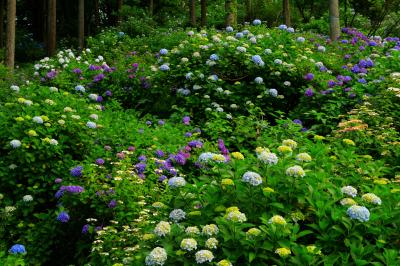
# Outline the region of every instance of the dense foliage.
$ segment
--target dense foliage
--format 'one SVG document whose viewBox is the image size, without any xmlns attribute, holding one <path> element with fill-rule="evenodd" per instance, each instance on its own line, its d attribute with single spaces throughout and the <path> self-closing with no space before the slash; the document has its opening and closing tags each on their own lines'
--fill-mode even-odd
<svg viewBox="0 0 400 266">
<path fill-rule="evenodd" d="M 121 31 L 105 31 L 88 41 L 89 47 L 81 53 L 65 49 L 52 58 L 45 58 L 36 63 L 28 73 L 16 74 L 13 82 L 1 82 L 0 105 L 0 178 L 2 185 L 0 201 L 0 262 L 4 265 L 76 264 L 81 265 L 190 265 L 196 264 L 227 265 L 305 265 L 316 264 L 339 265 L 396 265 L 400 260 L 399 224 L 400 220 L 400 142 L 399 138 L 400 94 L 399 38 L 369 38 L 354 29 L 345 28 L 339 41 L 332 43 L 323 36 L 294 30 L 283 25 L 268 30 L 258 19 L 252 24 L 218 31 L 214 29 L 197 31 L 167 30 L 160 29 L 147 36 L 133 37 Z"/>
</svg>

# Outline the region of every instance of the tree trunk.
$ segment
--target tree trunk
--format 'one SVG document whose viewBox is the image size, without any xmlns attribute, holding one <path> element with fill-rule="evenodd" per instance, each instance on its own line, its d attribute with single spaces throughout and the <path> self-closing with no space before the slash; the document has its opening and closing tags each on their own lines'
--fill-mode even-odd
<svg viewBox="0 0 400 266">
<path fill-rule="evenodd" d="M 205 27 L 207 23 L 207 0 L 201 0 L 201 27 Z"/>
<path fill-rule="evenodd" d="M 122 10 L 123 0 L 117 0 L 117 11 L 118 9 L 117 13 L 118 11 L 117 16 L 117 22 L 119 25 L 122 21 L 121 10 Z"/>
<path fill-rule="evenodd" d="M 78 27 L 79 45 L 80 49 L 83 49 L 84 47 L 84 30 L 85 26 L 84 17 L 84 9 L 85 1 L 83 0 L 79 0 L 78 15 Z"/>
<path fill-rule="evenodd" d="M 47 45 L 48 55 L 50 56 L 54 55 L 56 47 L 56 0 L 48 0 L 48 25 L 47 30 L 48 28 L 48 34 Z"/>
<path fill-rule="evenodd" d="M 246 13 L 246 21 L 250 21 L 254 18 L 253 1 L 254 0 L 247 0 L 245 1 Z"/>
<path fill-rule="evenodd" d="M 150 0 L 149 7 L 149 12 L 150 16 L 153 16 L 154 10 L 154 0 Z"/>
<path fill-rule="evenodd" d="M 94 11 L 95 23 L 95 32 L 97 33 L 98 30 L 100 26 L 100 15 L 99 8 L 100 10 L 99 0 L 95 0 L 94 6 L 95 5 Z"/>
<path fill-rule="evenodd" d="M 196 27 L 196 0 L 190 0 L 189 12 L 190 14 L 190 22 L 192 27 Z"/>
<path fill-rule="evenodd" d="M 6 66 L 11 69 L 15 68 L 14 67 L 15 53 L 15 35 L 16 13 L 16 0 L 8 0 L 7 7 L 7 35 L 6 56 Z"/>
<path fill-rule="evenodd" d="M 330 24 L 330 38 L 333 42 L 334 41 L 340 36 L 340 29 L 339 10 L 339 4 L 338 0 L 329 0 L 329 4 Z"/>
<path fill-rule="evenodd" d="M 3 46 L 4 38 L 3 39 L 4 30 L 3 32 L 4 26 L 4 9 L 5 5 L 4 0 L 0 0 L 0 48 L 4 47 Z"/>
<path fill-rule="evenodd" d="M 289 27 L 291 26 L 291 22 L 290 5 L 290 1 L 288 0 L 284 0 L 283 3 L 283 9 L 285 24 L 286 25 Z"/>
<path fill-rule="evenodd" d="M 237 0 L 226 0 L 225 3 L 226 18 L 225 22 L 226 26 L 235 26 L 237 23 Z"/>
</svg>

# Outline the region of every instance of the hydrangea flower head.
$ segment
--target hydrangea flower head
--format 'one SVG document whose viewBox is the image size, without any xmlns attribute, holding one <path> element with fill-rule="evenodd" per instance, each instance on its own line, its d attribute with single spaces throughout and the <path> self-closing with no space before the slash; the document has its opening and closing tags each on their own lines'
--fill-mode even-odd
<svg viewBox="0 0 400 266">
<path fill-rule="evenodd" d="M 350 218 L 353 219 L 357 220 L 361 222 L 365 222 L 369 220 L 370 214 L 369 210 L 365 207 L 363 206 L 353 205 L 348 208 L 347 213 Z"/>
<path fill-rule="evenodd" d="M 217 263 L 217 266 L 233 266 L 233 264 L 228 260 L 225 259 L 220 261 Z"/>
<path fill-rule="evenodd" d="M 242 153 L 238 152 L 232 152 L 231 155 L 234 159 L 239 160 L 244 160 L 244 155 Z"/>
<path fill-rule="evenodd" d="M 219 227 L 218 229 L 217 225 L 213 224 L 208 224 L 210 225 L 205 225 L 202 229 L 202 234 L 205 235 L 209 236 L 216 235 L 219 233 Z"/>
<path fill-rule="evenodd" d="M 303 162 L 309 162 L 313 159 L 312 158 L 308 153 L 301 153 L 296 156 L 296 160 Z"/>
<path fill-rule="evenodd" d="M 164 221 L 160 221 L 156 226 L 154 230 L 154 233 L 158 236 L 163 237 L 161 236 L 165 236 L 170 233 L 171 229 L 171 227 L 169 223 Z"/>
<path fill-rule="evenodd" d="M 261 57 L 262 56 L 257 55 L 253 55 L 255 56 L 252 56 L 252 61 L 257 65 L 261 67 L 263 67 L 265 64 Z"/>
<path fill-rule="evenodd" d="M 15 140 L 10 141 L 10 146 L 15 149 L 20 147 L 21 145 L 21 141 L 14 139 Z"/>
<path fill-rule="evenodd" d="M 70 217 L 67 212 L 61 211 L 63 212 L 60 212 L 57 218 L 57 220 L 61 222 L 62 223 L 67 223 L 69 221 Z"/>
<path fill-rule="evenodd" d="M 215 61 L 219 60 L 219 56 L 217 54 L 213 54 L 210 56 L 210 60 Z"/>
<path fill-rule="evenodd" d="M 201 264 L 208 262 L 211 262 L 214 258 L 214 256 L 212 252 L 208 250 L 201 250 L 197 252 L 196 253 L 195 255 L 196 263 Z"/>
<path fill-rule="evenodd" d="M 291 139 L 285 139 L 287 140 L 283 140 L 282 145 L 288 146 L 292 148 L 293 149 L 295 149 L 297 146 L 297 142 Z"/>
<path fill-rule="evenodd" d="M 260 19 L 256 19 L 254 20 L 253 21 L 253 25 L 258 26 L 256 25 L 261 25 L 261 23 L 262 23 Z"/>
<path fill-rule="evenodd" d="M 191 226 L 189 228 L 188 226 L 185 230 L 185 233 L 191 235 L 196 235 L 200 233 L 200 231 L 197 226 Z"/>
<path fill-rule="evenodd" d="M 9 250 L 10 253 L 15 254 L 22 254 L 26 253 L 26 250 L 24 245 L 18 244 L 14 244 Z"/>
<path fill-rule="evenodd" d="M 357 189 L 353 188 L 355 187 L 349 186 L 344 186 L 346 187 L 342 187 L 341 190 L 342 193 L 352 197 L 352 198 L 356 197 L 357 193 Z"/>
<path fill-rule="evenodd" d="M 255 83 L 257 84 L 261 84 L 265 81 L 262 80 L 264 79 L 260 77 L 256 77 L 254 80 Z"/>
<path fill-rule="evenodd" d="M 257 186 L 261 184 L 262 184 L 262 180 L 261 176 L 258 173 L 254 172 L 248 171 L 243 174 L 242 179 L 243 182 L 251 184 L 253 186 Z"/>
<path fill-rule="evenodd" d="M 167 55 L 168 54 L 168 50 L 164 48 L 162 49 L 158 52 L 162 55 Z"/>
<path fill-rule="evenodd" d="M 262 153 L 257 154 L 257 156 L 258 160 L 259 160 L 266 164 L 272 165 L 276 165 L 278 162 L 278 158 L 276 154 L 274 153 L 269 152 L 265 151 L 260 152 Z"/>
<path fill-rule="evenodd" d="M 245 222 L 247 219 L 244 213 L 243 213 L 238 210 L 234 210 L 227 213 L 226 218 L 229 221 L 241 223 Z"/>
<path fill-rule="evenodd" d="M 208 239 L 207 239 L 205 243 L 205 247 L 209 249 L 216 249 L 219 242 L 218 241 L 216 238 L 210 238 Z"/>
<path fill-rule="evenodd" d="M 174 210 L 170 212 L 169 217 L 172 221 L 177 222 L 181 221 L 181 220 L 185 219 L 186 215 L 186 213 L 181 209 L 174 209 Z"/>
<path fill-rule="evenodd" d="M 283 258 L 289 256 L 291 254 L 291 250 L 287 248 L 279 248 L 275 250 L 275 253 L 279 255 L 279 256 Z"/>
<path fill-rule="evenodd" d="M 351 205 L 349 206 L 356 205 L 358 204 L 351 198 L 345 198 L 341 200 L 340 199 L 340 204 L 344 206 L 347 205 Z"/>
<path fill-rule="evenodd" d="M 93 129 L 95 129 L 97 127 L 96 123 L 90 121 L 89 120 L 86 124 L 87 127 Z"/>
<path fill-rule="evenodd" d="M 182 177 L 174 177 L 170 179 L 169 178 L 168 185 L 172 188 L 177 188 L 182 187 L 186 185 L 186 180 Z"/>
<path fill-rule="evenodd" d="M 260 230 L 257 228 L 250 228 L 246 233 L 246 237 L 249 239 L 253 239 L 260 235 L 261 234 L 261 230 Z"/>
<path fill-rule="evenodd" d="M 195 239 L 191 238 L 186 238 L 182 240 L 180 245 L 181 249 L 188 251 L 192 251 L 197 249 L 197 241 Z"/>
<path fill-rule="evenodd" d="M 298 165 L 287 168 L 286 173 L 286 175 L 296 177 L 303 177 L 305 176 L 305 172 L 301 166 L 296 166 Z"/>
<path fill-rule="evenodd" d="M 372 193 L 367 193 L 363 195 L 362 194 L 362 199 L 367 202 L 370 203 L 378 205 L 381 205 L 382 204 L 382 200 L 376 195 Z"/>
<path fill-rule="evenodd" d="M 169 71 L 170 69 L 170 67 L 166 64 L 161 65 L 159 68 L 161 71 Z"/>
<path fill-rule="evenodd" d="M 145 264 L 148 266 L 160 266 L 164 265 L 167 259 L 167 253 L 164 248 L 159 247 L 155 247 L 150 253 L 150 254 L 146 256 L 145 260 Z"/>
<path fill-rule="evenodd" d="M 285 220 L 282 216 L 279 215 L 275 215 L 271 218 L 270 218 L 268 223 L 278 225 L 286 225 L 287 222 Z"/>
<path fill-rule="evenodd" d="M 70 172 L 71 176 L 77 177 L 81 177 L 82 175 L 83 166 L 76 166 L 75 168 L 71 169 L 72 170 Z"/>
<path fill-rule="evenodd" d="M 227 33 L 228 32 L 233 32 L 234 29 L 232 28 L 234 27 L 228 26 L 226 28 Z"/>
</svg>

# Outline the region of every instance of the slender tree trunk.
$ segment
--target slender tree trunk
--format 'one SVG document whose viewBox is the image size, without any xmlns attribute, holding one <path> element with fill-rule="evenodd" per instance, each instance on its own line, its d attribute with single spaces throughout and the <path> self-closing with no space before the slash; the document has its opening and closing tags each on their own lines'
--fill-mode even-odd
<svg viewBox="0 0 400 266">
<path fill-rule="evenodd" d="M 225 3 L 226 18 L 225 22 L 226 26 L 235 26 L 237 23 L 237 0 L 226 0 Z"/>
<path fill-rule="evenodd" d="M 94 6 L 95 5 L 94 11 L 95 21 L 95 31 L 96 33 L 100 26 L 100 17 L 99 8 L 100 10 L 99 0 L 95 0 Z"/>
<path fill-rule="evenodd" d="M 16 13 L 16 0 L 8 0 L 7 7 L 7 35 L 6 56 L 6 65 L 8 68 L 12 69 L 14 68 L 15 54 L 15 35 Z"/>
<path fill-rule="evenodd" d="M 253 1 L 254 0 L 247 0 L 245 1 L 246 13 L 246 21 L 249 21 L 253 19 L 254 18 Z"/>
<path fill-rule="evenodd" d="M 339 4 L 338 0 L 329 0 L 329 4 L 330 24 L 330 38 L 333 42 L 334 41 L 340 36 L 340 29 L 339 10 Z"/>
<path fill-rule="evenodd" d="M 4 34 L 3 28 L 4 30 L 4 11 L 5 5 L 4 0 L 0 0 L 0 48 L 4 47 L 3 46 L 4 40 L 3 34 Z"/>
<path fill-rule="evenodd" d="M 121 10 L 122 10 L 123 0 L 117 0 L 117 11 L 118 9 L 117 13 L 118 11 L 117 16 L 117 22 L 119 25 L 122 21 Z"/>
<path fill-rule="evenodd" d="M 48 34 L 47 45 L 48 55 L 50 56 L 54 55 L 56 47 L 56 0 L 49 0 L 48 3 L 48 25 L 47 30 L 48 28 Z"/>
<path fill-rule="evenodd" d="M 78 27 L 79 45 L 80 49 L 83 49 L 84 47 L 84 31 L 85 27 L 84 16 L 84 11 L 85 1 L 83 0 L 79 0 L 78 15 Z"/>
<path fill-rule="evenodd" d="M 201 0 L 201 26 L 204 27 L 207 25 L 207 0 Z"/>
<path fill-rule="evenodd" d="M 290 1 L 288 0 L 283 0 L 283 9 L 285 24 L 286 25 L 289 27 L 291 26 L 291 22 L 290 5 Z"/>
<path fill-rule="evenodd" d="M 190 0 L 189 12 L 190 14 L 190 22 L 192 27 L 196 27 L 196 0 Z"/>
<path fill-rule="evenodd" d="M 150 0 L 149 3 L 149 12 L 150 16 L 153 16 L 154 12 L 154 0 Z"/>
</svg>

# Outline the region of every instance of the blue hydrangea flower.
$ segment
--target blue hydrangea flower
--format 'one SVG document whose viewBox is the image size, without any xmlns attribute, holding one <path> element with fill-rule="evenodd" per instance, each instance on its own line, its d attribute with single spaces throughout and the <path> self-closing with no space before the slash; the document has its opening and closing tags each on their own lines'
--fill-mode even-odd
<svg viewBox="0 0 400 266">
<path fill-rule="evenodd" d="M 67 223 L 69 221 L 70 217 L 67 212 L 61 211 L 57 218 L 58 222 L 59 221 L 62 223 Z"/>
<path fill-rule="evenodd" d="M 168 50 L 164 48 L 162 49 L 158 52 L 162 55 L 167 55 L 168 54 Z"/>
<path fill-rule="evenodd" d="M 210 60 L 215 61 L 219 60 L 219 56 L 217 54 L 213 54 L 210 56 Z"/>
<path fill-rule="evenodd" d="M 235 37 L 238 38 L 242 38 L 243 37 L 243 33 L 241 32 L 237 32 L 239 33 L 236 33 Z"/>
<path fill-rule="evenodd" d="M 234 27 L 228 26 L 226 28 L 227 33 L 228 32 L 233 32 L 234 29 L 232 28 Z"/>
<path fill-rule="evenodd" d="M 265 64 L 262 59 L 261 56 L 257 55 L 253 55 L 255 56 L 252 56 L 252 61 L 257 65 L 263 67 Z"/>
<path fill-rule="evenodd" d="M 26 253 L 26 249 L 25 249 L 24 245 L 18 244 L 14 244 L 9 250 L 9 252 L 13 254 L 17 254 L 22 253 L 20 254 Z"/>
<path fill-rule="evenodd" d="M 12 146 L 15 150 L 15 148 L 19 148 L 21 145 L 21 141 L 17 140 L 13 139 L 15 140 L 10 141 L 11 148 Z"/>
<path fill-rule="evenodd" d="M 75 90 L 83 93 L 85 92 L 85 90 L 84 86 L 80 85 L 77 85 L 75 88 Z"/>
<path fill-rule="evenodd" d="M 169 71 L 170 69 L 168 65 L 164 64 L 162 65 L 158 68 L 162 71 Z"/>
<path fill-rule="evenodd" d="M 283 24 L 281 24 L 278 28 L 282 30 L 286 30 L 287 28 L 287 26 Z"/>
<path fill-rule="evenodd" d="M 168 184 L 171 188 L 175 188 L 182 187 L 186 185 L 186 182 L 184 178 L 182 177 L 174 177 L 170 179 L 169 178 Z"/>
<path fill-rule="evenodd" d="M 192 78 L 193 74 L 194 73 L 190 72 L 186 74 L 185 77 L 187 80 L 193 79 Z"/>
<path fill-rule="evenodd" d="M 177 222 L 181 221 L 181 220 L 185 219 L 186 213 L 181 209 L 174 209 L 174 210 L 170 212 L 169 217 L 172 221 Z"/>
<path fill-rule="evenodd" d="M 287 31 L 291 33 L 294 33 L 295 29 L 294 31 L 294 28 L 290 27 L 286 29 L 288 30 Z"/>
<path fill-rule="evenodd" d="M 86 124 L 87 127 L 93 129 L 95 129 L 97 127 L 96 123 L 90 121 L 89 120 Z"/>
<path fill-rule="evenodd" d="M 253 186 L 257 186 L 261 184 L 262 184 L 262 179 L 260 175 L 258 173 L 249 171 L 243 174 L 242 180 L 243 182 L 251 184 Z"/>
<path fill-rule="evenodd" d="M 261 25 L 261 20 L 257 19 L 256 18 L 253 22 L 253 25 L 258 26 L 256 25 Z"/>
<path fill-rule="evenodd" d="M 277 97 L 278 95 L 278 91 L 276 89 L 272 88 L 273 89 L 269 89 L 269 94 L 273 97 Z"/>
<path fill-rule="evenodd" d="M 353 205 L 348 208 L 347 213 L 350 218 L 353 219 L 357 220 L 361 222 L 365 222 L 369 220 L 370 214 L 369 210 L 365 207 L 363 206 Z"/>
<path fill-rule="evenodd" d="M 259 77 L 257 77 L 254 79 L 255 83 L 260 84 L 264 83 L 263 82 L 263 78 Z"/>
</svg>

